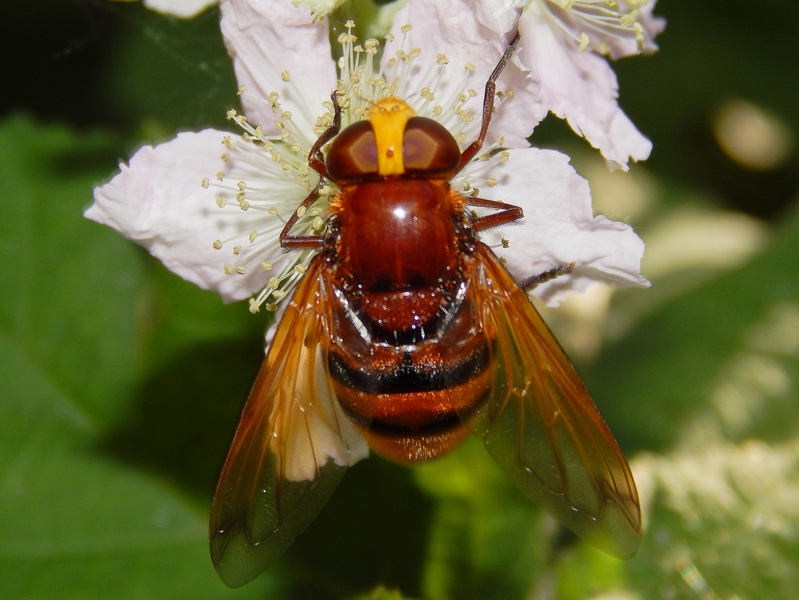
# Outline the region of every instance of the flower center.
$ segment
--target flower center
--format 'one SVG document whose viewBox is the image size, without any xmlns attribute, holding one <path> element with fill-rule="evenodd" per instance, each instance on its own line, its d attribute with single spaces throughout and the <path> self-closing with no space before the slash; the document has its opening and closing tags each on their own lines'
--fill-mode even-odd
<svg viewBox="0 0 799 600">
<path fill-rule="evenodd" d="M 313 131 L 303 131 L 296 125 L 291 112 L 282 106 L 280 96 L 274 91 L 267 100 L 279 118 L 276 122 L 278 135 L 265 135 L 261 126 L 252 126 L 244 116 L 231 109 L 227 116 L 245 132 L 240 137 L 226 136 L 222 139 L 224 150 L 220 157 L 225 166 L 214 177 L 202 180 L 203 187 L 215 190 L 217 206 L 227 211 L 234 233 L 213 243 L 214 249 L 232 251 L 232 258 L 223 267 L 228 275 L 250 276 L 262 269 L 274 274 L 260 293 L 250 301 L 250 312 L 257 312 L 263 306 L 273 311 L 303 274 L 316 251 L 311 249 L 287 253 L 280 246 L 279 234 L 294 211 L 300 217 L 292 229 L 292 235 L 311 236 L 323 234 L 329 201 L 337 191 L 333 184 L 322 186 L 320 197 L 309 209 L 297 208 L 318 184 L 320 176 L 308 166 L 308 153 L 317 138 L 333 124 L 333 103 L 325 101 L 321 115 L 306 115 L 305 122 L 315 123 Z M 360 45 L 352 32 L 355 25 L 349 21 L 346 32 L 339 36 L 342 54 L 338 62 L 337 100 L 340 108 L 342 129 L 355 122 L 365 119 L 383 99 L 393 96 L 402 99 L 417 114 L 435 119 L 447 128 L 462 146 L 475 137 L 480 124 L 475 115 L 480 109 L 481 94 L 467 86 L 474 75 L 474 66 L 466 63 L 461 73 L 454 72 L 448 57 L 440 54 L 428 62 L 421 75 L 411 71 L 422 50 L 408 47 L 407 36 L 403 35 L 394 56 L 380 64 L 377 60 L 379 41 L 371 38 Z M 482 182 L 481 169 L 467 169 L 453 183 L 466 191 L 478 191 L 466 180 L 470 173 Z M 498 142 L 486 144 L 484 154 L 477 158 L 483 165 Z M 291 83 L 291 74 L 284 71 L 281 75 L 285 83 Z M 400 30 L 406 35 L 412 28 L 407 24 Z M 462 81 L 464 85 L 452 86 L 451 81 Z M 464 108 L 472 100 L 473 111 Z M 231 214 L 231 207 L 240 211 Z"/>
</svg>

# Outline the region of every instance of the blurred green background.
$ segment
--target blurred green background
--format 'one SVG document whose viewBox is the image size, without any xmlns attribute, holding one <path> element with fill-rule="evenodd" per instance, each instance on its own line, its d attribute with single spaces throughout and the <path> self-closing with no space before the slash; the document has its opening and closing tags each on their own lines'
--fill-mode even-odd
<svg viewBox="0 0 799 600">
<path fill-rule="evenodd" d="M 574 360 L 634 468 L 648 521 L 643 547 L 631 562 L 617 561 L 575 540 L 516 492 L 476 441 L 434 464 L 407 469 L 374 457 L 353 467 L 319 518 L 266 574 L 241 590 L 229 590 L 217 579 L 208 557 L 206 525 L 213 486 L 243 403 L 261 360 L 265 319 L 178 279 L 141 249 L 110 230 L 81 218 L 95 185 L 104 181 L 142 144 L 168 140 L 176 131 L 228 126 L 223 114 L 236 103 L 236 82 L 219 34 L 216 8 L 186 22 L 152 13 L 139 5 L 87 0 L 35 0 L 6 5 L 0 121 L 0 598 L 204 598 L 659 599 L 791 599 L 799 588 L 799 136 L 799 3 L 781 0 L 762 5 L 741 0 L 659 3 L 657 12 L 669 20 L 657 54 L 618 62 L 622 107 L 655 144 L 652 158 L 625 173 L 610 173 L 594 152 L 551 117 L 534 133 L 534 143 L 567 151 L 593 188 L 597 211 L 632 223 L 648 245 L 643 269 L 654 285 L 650 290 L 597 290 L 544 313 Z"/>
</svg>

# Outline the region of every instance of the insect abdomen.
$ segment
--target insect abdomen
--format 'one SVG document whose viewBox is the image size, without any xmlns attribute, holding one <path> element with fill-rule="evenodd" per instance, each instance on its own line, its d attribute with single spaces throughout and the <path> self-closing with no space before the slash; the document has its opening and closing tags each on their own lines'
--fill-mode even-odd
<svg viewBox="0 0 799 600">
<path fill-rule="evenodd" d="M 448 326 L 444 333 L 421 342 L 394 345 L 383 342 L 365 343 L 345 335 L 340 344 L 333 345 L 328 352 L 328 371 L 339 403 L 348 415 L 359 427 L 369 443 L 376 451 L 396 461 L 409 462 L 432 459 L 454 448 L 469 433 L 462 420 L 478 410 L 486 398 L 493 376 L 490 342 L 486 336 L 479 334 L 462 337 L 463 329 L 471 329 L 465 322 L 472 317 L 468 307 L 461 307 L 459 314 Z"/>
</svg>

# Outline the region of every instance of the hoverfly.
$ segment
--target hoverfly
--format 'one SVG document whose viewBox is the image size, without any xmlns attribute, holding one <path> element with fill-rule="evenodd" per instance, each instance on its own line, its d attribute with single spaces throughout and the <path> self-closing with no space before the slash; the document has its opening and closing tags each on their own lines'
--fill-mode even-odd
<svg viewBox="0 0 799 600">
<path fill-rule="evenodd" d="M 570 270 L 558 269 L 519 285 L 478 236 L 480 231 L 521 219 L 522 209 L 507 203 L 461 196 L 448 183 L 482 148 L 493 110 L 495 83 L 519 41 L 517 34 L 486 83 L 480 134 L 462 153 L 452 135 L 439 123 L 416 115 L 404 101 L 391 97 L 377 101 L 366 118 L 341 130 L 341 110 L 333 94 L 334 124 L 315 141 L 308 164 L 340 189 L 331 204 L 323 236 L 291 236 L 297 213 L 287 223 L 280 236 L 283 248 L 312 248 L 318 250 L 289 302 L 247 402 L 217 487 L 210 522 L 211 557 L 220 576 L 228 586 L 239 587 L 263 572 L 319 513 L 348 467 L 367 455 L 367 446 L 401 464 L 432 459 L 451 450 L 471 432 L 482 438 L 490 454 L 526 495 L 556 515 L 560 521 L 589 542 L 619 557 L 631 557 L 640 543 L 641 519 L 636 487 L 624 457 L 570 361 L 528 299 L 523 288 Z M 494 209 L 492 215 L 469 217 L 466 205 Z M 319 196 L 319 187 L 302 203 L 307 209 Z M 330 141 L 326 159 L 320 151 Z"/>
</svg>

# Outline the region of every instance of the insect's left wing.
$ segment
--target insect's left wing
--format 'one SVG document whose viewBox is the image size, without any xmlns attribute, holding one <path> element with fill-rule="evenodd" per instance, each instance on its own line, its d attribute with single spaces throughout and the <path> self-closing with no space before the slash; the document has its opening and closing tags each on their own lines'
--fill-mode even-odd
<svg viewBox="0 0 799 600">
<path fill-rule="evenodd" d="M 369 454 L 366 443 L 342 411 L 330 386 L 326 368 L 326 340 L 334 300 L 332 287 L 326 279 L 323 258 L 317 257 L 311 264 L 286 309 L 246 405 L 218 483 L 211 514 L 210 541 L 212 560 L 222 580 L 232 588 L 244 585 L 265 570 L 315 518 L 337 486 L 347 467 Z"/>
<path fill-rule="evenodd" d="M 485 334 L 489 341 L 495 373 L 487 402 L 477 418 L 465 415 L 464 420 L 481 437 L 493 458 L 526 495 L 553 513 L 560 521 L 589 542 L 617 557 L 630 558 L 639 547 L 641 536 L 641 516 L 636 488 L 630 469 L 613 436 L 592 401 L 575 369 L 523 291 L 485 245 L 478 244 L 469 277 L 470 294 Z"/>
</svg>

